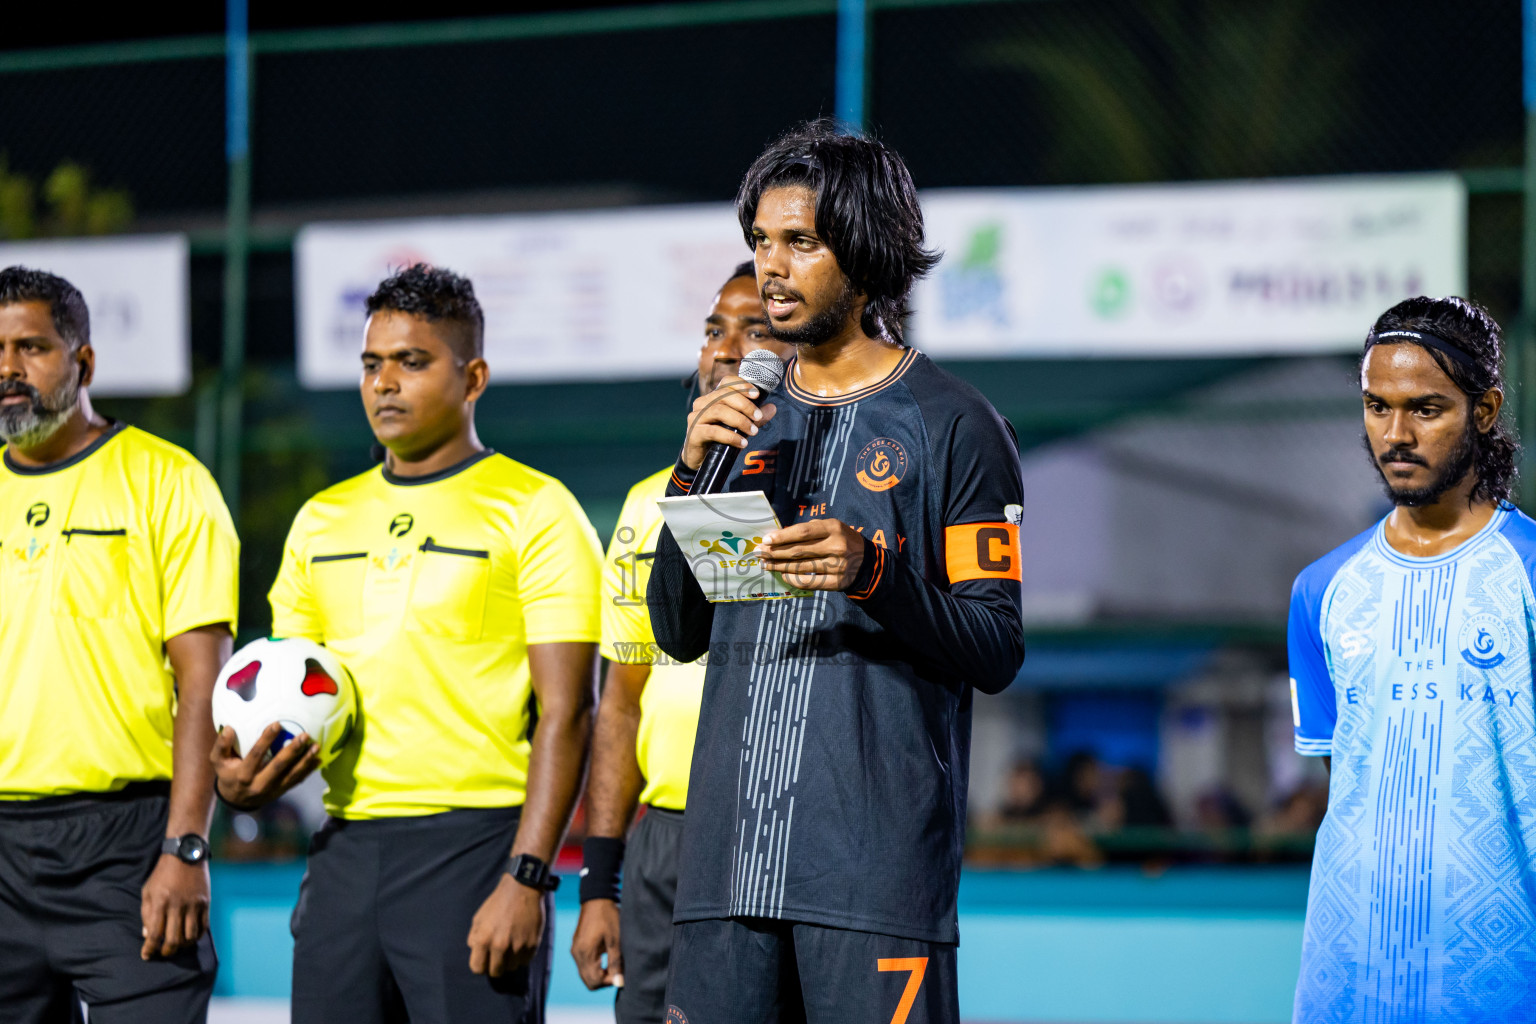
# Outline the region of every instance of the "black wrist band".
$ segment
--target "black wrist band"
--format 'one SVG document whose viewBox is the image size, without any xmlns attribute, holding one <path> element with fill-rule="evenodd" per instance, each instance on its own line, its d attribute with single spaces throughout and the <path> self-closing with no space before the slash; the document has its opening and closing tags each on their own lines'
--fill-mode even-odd
<svg viewBox="0 0 1536 1024">
<path fill-rule="evenodd" d="M 625 840 L 611 837 L 589 837 L 583 841 L 583 867 L 580 873 L 579 894 L 580 902 L 584 903 L 593 899 L 606 899 L 618 902 L 620 898 L 621 872 L 625 848 Z"/>
</svg>

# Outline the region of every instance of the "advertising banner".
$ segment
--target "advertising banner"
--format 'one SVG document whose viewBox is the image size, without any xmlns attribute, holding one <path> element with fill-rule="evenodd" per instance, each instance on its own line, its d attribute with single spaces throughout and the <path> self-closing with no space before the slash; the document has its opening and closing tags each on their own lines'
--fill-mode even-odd
<svg viewBox="0 0 1536 1024">
<path fill-rule="evenodd" d="M 356 386 L 367 296 L 392 271 L 420 261 L 443 266 L 470 278 L 486 316 L 486 354 L 493 382 L 685 376 L 696 363 L 709 303 L 735 266 L 750 255 L 730 204 L 705 204 L 586 212 L 308 225 L 294 245 L 301 383 L 312 388 Z"/>
<path fill-rule="evenodd" d="M 1466 191 L 1458 174 L 1431 174 L 1208 184 L 1042 189 L 933 190 L 923 196 L 928 241 L 946 253 L 938 268 L 915 292 L 911 342 L 936 357 L 1080 356 L 1179 356 L 1304 353 L 1357 348 L 1377 315 L 1399 299 L 1419 294 L 1465 294 Z"/>
<path fill-rule="evenodd" d="M 1457 174 L 1429 174 L 1202 184 L 1033 189 L 935 190 L 923 194 L 929 243 L 946 254 L 934 274 L 917 286 L 908 341 L 939 358 L 973 358 L 1278 354 L 1349 350 L 1358 345 L 1375 316 L 1403 296 L 1465 293 L 1465 189 Z M 299 233 L 295 255 L 301 381 L 310 388 L 351 387 L 357 382 L 366 296 L 393 270 L 422 260 L 470 276 L 487 316 L 486 348 L 494 382 L 662 377 L 687 374 L 695 363 L 709 301 L 736 263 L 750 256 L 729 203 L 565 213 L 316 224 Z"/>
<path fill-rule="evenodd" d="M 17 264 L 58 274 L 80 289 L 90 312 L 91 342 L 96 354 L 96 375 L 90 391 L 103 396 L 152 396 L 184 393 L 191 385 L 189 314 L 189 257 L 186 237 L 180 234 L 44 240 L 0 243 L 0 268 Z"/>
</svg>

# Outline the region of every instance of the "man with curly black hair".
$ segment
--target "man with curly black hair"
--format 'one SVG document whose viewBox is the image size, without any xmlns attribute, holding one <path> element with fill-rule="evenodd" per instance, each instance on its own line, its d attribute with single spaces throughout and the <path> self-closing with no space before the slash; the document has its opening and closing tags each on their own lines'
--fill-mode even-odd
<svg viewBox="0 0 1536 1024">
<path fill-rule="evenodd" d="M 1481 306 L 1464 299 L 1413 297 L 1380 316 L 1366 339 L 1360 369 L 1366 449 L 1395 509 L 1381 521 L 1302 571 L 1294 587 L 1288 628 L 1296 750 L 1326 759 L 1331 771 L 1329 804 L 1314 858 L 1294 1018 L 1299 1024 L 1399 1020 L 1536 1022 L 1536 736 L 1531 653 L 1536 650 L 1536 524 L 1510 504 L 1520 447 L 1502 419 L 1501 329 Z"/>
<path fill-rule="evenodd" d="M 483 314 L 469 281 L 446 270 L 417 264 L 384 281 L 367 302 L 368 318 L 361 355 L 361 394 L 370 425 L 385 454 L 382 466 L 316 494 L 297 514 L 271 596 L 274 635 L 324 642 L 356 680 L 360 715 L 352 740 L 325 769 L 327 822 L 314 838 L 295 917 L 293 1020 L 298 1024 L 491 1021 L 541 1023 L 549 975 L 553 918 L 551 863 L 569 824 L 586 759 L 594 695 L 600 553 L 595 533 L 579 505 L 562 483 L 481 445 L 473 413 L 490 379 L 483 353 Z M 233 730 L 225 729 L 214 750 L 220 795 L 239 808 L 268 802 L 314 769 L 319 755 L 303 736 L 262 765 L 276 725 L 248 752 L 235 751 Z"/>
<path fill-rule="evenodd" d="M 765 491 L 783 527 L 764 535 L 754 554 L 810 597 L 709 605 L 670 531 L 661 532 L 647 596 L 657 643 L 668 655 L 686 661 L 710 653 L 690 781 L 668 991 L 670 1024 L 958 1020 L 956 905 L 964 827 L 973 692 L 998 692 L 1012 682 L 1024 658 L 1018 530 L 1023 498 L 1017 447 L 1009 427 L 982 395 L 904 344 L 902 320 L 913 281 L 933 268 L 913 183 L 899 156 L 878 142 L 813 124 L 777 140 L 750 168 L 737 198 L 771 333 L 798 348 L 772 401 L 758 408 L 755 390 L 737 377 L 697 401 L 667 494 L 689 493 L 711 442 L 749 449 L 725 483 L 728 491 Z"/>
</svg>

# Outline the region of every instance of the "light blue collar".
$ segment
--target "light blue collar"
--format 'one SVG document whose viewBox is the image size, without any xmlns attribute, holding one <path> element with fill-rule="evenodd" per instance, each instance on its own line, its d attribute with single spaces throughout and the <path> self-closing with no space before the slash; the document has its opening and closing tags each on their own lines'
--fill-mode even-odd
<svg viewBox="0 0 1536 1024">
<path fill-rule="evenodd" d="M 1420 569 L 1436 568 L 1454 561 L 1469 553 L 1489 538 L 1500 531 L 1512 513 L 1512 506 L 1502 502 L 1489 521 L 1474 535 L 1447 552 L 1429 557 L 1417 557 L 1404 554 L 1391 547 L 1385 537 L 1386 516 L 1381 520 L 1373 532 L 1372 541 L 1375 551 L 1382 557 L 1390 562 L 1407 568 Z"/>
</svg>

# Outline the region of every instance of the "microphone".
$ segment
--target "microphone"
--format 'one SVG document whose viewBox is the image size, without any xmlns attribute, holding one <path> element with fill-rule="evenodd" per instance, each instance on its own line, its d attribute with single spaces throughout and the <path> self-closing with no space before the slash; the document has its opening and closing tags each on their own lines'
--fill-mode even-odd
<svg viewBox="0 0 1536 1024">
<path fill-rule="evenodd" d="M 720 493 L 724 490 L 726 481 L 741 451 L 739 447 L 711 441 L 705 444 L 705 455 L 689 493 L 694 494 Z M 753 349 L 742 359 L 737 375 L 755 386 L 759 392 L 759 403 L 779 386 L 784 372 L 784 364 L 775 353 L 766 349 Z"/>
</svg>

